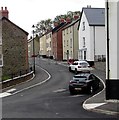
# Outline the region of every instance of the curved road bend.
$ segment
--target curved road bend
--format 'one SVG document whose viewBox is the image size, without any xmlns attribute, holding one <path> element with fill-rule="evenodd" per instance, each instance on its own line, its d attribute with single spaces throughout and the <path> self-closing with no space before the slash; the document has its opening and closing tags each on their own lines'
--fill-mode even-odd
<svg viewBox="0 0 119 120">
<path fill-rule="evenodd" d="M 60 65 L 56 64 L 54 61 L 45 59 L 37 59 L 36 62 L 37 65 L 36 76 L 32 81 L 16 86 L 14 89 L 19 90 L 26 88 L 27 88 L 33 84 L 39 84 L 39 81 L 44 80 L 48 78 L 48 75 L 42 70 L 39 68 L 41 67 L 48 71 L 51 76 L 51 78 L 46 82 L 40 85 L 37 85 L 31 88 L 27 89 L 21 91 L 16 94 L 6 97 L 2 99 L 3 107 L 2 106 L 3 112 L 3 118 L 113 118 L 113 116 L 96 113 L 90 112 L 83 109 L 82 104 L 89 96 L 89 95 L 82 94 L 76 95 L 71 96 L 68 90 L 68 86 L 69 80 L 73 77 L 73 73 L 70 73 L 67 68 L 67 67 Z"/>
</svg>

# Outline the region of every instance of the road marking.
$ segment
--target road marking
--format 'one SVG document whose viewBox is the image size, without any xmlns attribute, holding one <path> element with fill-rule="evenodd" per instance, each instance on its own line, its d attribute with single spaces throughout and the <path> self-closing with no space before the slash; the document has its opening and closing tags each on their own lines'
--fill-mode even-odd
<svg viewBox="0 0 119 120">
<path fill-rule="evenodd" d="M 0 98 L 6 97 L 11 95 L 11 93 L 3 92 L 4 93 L 0 93 Z"/>
<path fill-rule="evenodd" d="M 85 104 L 85 107 L 90 110 L 91 109 L 93 109 L 103 105 L 107 103 L 91 103 L 89 104 Z"/>
<path fill-rule="evenodd" d="M 15 91 L 17 89 L 13 88 L 8 90 L 5 92 L 9 92 L 7 93 Z"/>
<path fill-rule="evenodd" d="M 23 91 L 26 90 L 33 88 L 42 84 L 48 81 L 49 79 L 50 81 L 51 76 L 47 71 L 39 66 L 37 67 L 39 67 L 48 74 L 48 78 L 38 83 L 25 88 L 18 91 L 17 92 L 16 89 L 15 88 L 5 91 L 7 92 L 0 93 L 0 98 L 6 97 L 12 95 L 14 95 Z M 13 92 L 12 94 L 8 92 Z M 16 92 L 15 92 L 12 91 L 16 91 Z"/>
<path fill-rule="evenodd" d="M 83 95 L 75 95 L 69 96 L 67 97 L 72 97 L 72 98 L 85 96 L 86 95 L 81 94 Z"/>
<path fill-rule="evenodd" d="M 11 91 L 12 92 L 17 90 L 14 88 L 7 90 L 6 92 L 0 93 L 0 98 L 2 98 L 12 95 Z"/>
<path fill-rule="evenodd" d="M 59 89 L 52 92 L 58 93 L 56 92 L 63 92 L 67 90 L 65 89 Z"/>
</svg>

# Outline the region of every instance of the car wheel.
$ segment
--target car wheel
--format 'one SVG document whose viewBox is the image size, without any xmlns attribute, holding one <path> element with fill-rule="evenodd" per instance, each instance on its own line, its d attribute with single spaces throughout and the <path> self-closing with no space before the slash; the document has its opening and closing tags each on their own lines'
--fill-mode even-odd
<svg viewBox="0 0 119 120">
<path fill-rule="evenodd" d="M 71 72 L 71 67 L 69 67 L 69 71 Z"/>
<path fill-rule="evenodd" d="M 70 91 L 70 95 L 74 95 L 76 93 L 74 91 Z"/>
<path fill-rule="evenodd" d="M 78 72 L 76 68 L 75 70 L 75 74 L 79 73 Z"/>
<path fill-rule="evenodd" d="M 75 91 L 73 89 L 69 89 L 70 93 L 70 95 L 74 95 Z"/>
<path fill-rule="evenodd" d="M 87 90 L 87 94 L 92 94 L 94 90 L 95 89 L 91 86 L 89 86 Z"/>
</svg>

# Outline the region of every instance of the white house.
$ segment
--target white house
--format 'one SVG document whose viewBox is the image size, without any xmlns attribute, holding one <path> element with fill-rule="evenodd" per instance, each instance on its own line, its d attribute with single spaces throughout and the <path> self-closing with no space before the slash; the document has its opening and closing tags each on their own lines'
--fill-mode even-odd
<svg viewBox="0 0 119 120">
<path fill-rule="evenodd" d="M 107 57 L 106 62 L 106 99 L 117 99 L 119 100 L 119 70 L 119 46 L 118 48 L 119 42 L 119 21 L 118 23 L 119 19 L 119 1 L 114 1 L 110 0 L 106 2 L 106 34 L 107 32 L 106 37 L 107 35 L 106 40 L 107 38 L 106 47 L 106 59 Z"/>
<path fill-rule="evenodd" d="M 106 54 L 106 44 L 105 27 L 105 9 L 103 8 L 96 8 L 86 7 L 88 8 L 83 8 L 82 11 L 81 15 L 81 19 L 79 23 L 79 59 L 87 60 L 90 64 L 90 65 L 94 65 L 94 61 L 105 60 Z"/>
</svg>

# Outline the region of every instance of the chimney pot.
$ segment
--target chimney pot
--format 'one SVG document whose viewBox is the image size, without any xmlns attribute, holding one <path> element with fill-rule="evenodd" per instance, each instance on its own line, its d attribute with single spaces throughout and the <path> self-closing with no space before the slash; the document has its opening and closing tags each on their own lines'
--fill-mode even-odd
<svg viewBox="0 0 119 120">
<path fill-rule="evenodd" d="M 64 23 L 65 21 L 62 17 L 60 20 L 60 23 Z"/>
<path fill-rule="evenodd" d="M 6 6 L 4 11 L 3 7 L 1 7 L 0 14 L 1 17 L 5 17 L 8 18 L 9 10 L 8 12 L 7 8 Z"/>
<path fill-rule="evenodd" d="M 3 7 L 1 7 L 1 10 L 3 10 Z"/>
<path fill-rule="evenodd" d="M 87 5 L 87 8 L 91 8 L 91 5 Z"/>
<path fill-rule="evenodd" d="M 79 18 L 80 17 L 75 15 L 74 18 L 75 20 Z"/>
<path fill-rule="evenodd" d="M 66 18 L 66 22 L 68 23 L 72 21 L 71 20 L 70 18 Z"/>
</svg>

